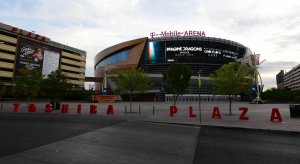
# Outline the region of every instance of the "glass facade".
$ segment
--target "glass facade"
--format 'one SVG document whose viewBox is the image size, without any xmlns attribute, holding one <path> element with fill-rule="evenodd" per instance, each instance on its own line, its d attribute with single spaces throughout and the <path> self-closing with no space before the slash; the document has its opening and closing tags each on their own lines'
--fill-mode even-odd
<svg viewBox="0 0 300 164">
<path fill-rule="evenodd" d="M 118 62 L 120 62 L 128 59 L 129 54 L 129 50 L 124 50 L 126 51 L 122 51 L 109 57 L 102 60 L 96 65 L 96 69 L 98 69 L 100 67 L 111 64 Z"/>
<path fill-rule="evenodd" d="M 144 56 L 141 63 L 142 67 L 146 72 L 151 73 L 159 73 L 162 69 L 166 69 L 171 62 L 175 61 L 179 62 L 184 63 L 192 70 L 194 75 L 201 69 L 202 74 L 207 77 L 217 69 L 224 64 L 231 62 L 243 57 L 245 53 L 245 47 L 240 46 L 227 43 L 217 42 L 213 42 L 190 40 L 175 40 L 173 41 L 149 41 L 146 47 Z"/>
<path fill-rule="evenodd" d="M 146 46 L 141 62 L 141 66 L 145 73 L 150 73 L 159 74 L 163 70 L 167 69 L 170 64 L 175 61 L 183 63 L 189 67 L 193 74 L 193 76 L 198 76 L 199 69 L 201 72 L 201 77 L 208 77 L 223 65 L 237 60 L 238 59 L 244 57 L 246 51 L 246 47 L 238 43 L 220 38 L 199 37 L 197 38 L 171 38 L 155 39 L 149 40 Z M 212 88 L 208 81 L 203 80 L 202 87 L 200 90 L 200 93 L 207 94 L 212 94 Z M 189 94 L 199 93 L 199 87 L 195 84 L 191 84 L 187 91 Z M 161 88 L 160 84 L 154 84 L 156 88 Z"/>
</svg>

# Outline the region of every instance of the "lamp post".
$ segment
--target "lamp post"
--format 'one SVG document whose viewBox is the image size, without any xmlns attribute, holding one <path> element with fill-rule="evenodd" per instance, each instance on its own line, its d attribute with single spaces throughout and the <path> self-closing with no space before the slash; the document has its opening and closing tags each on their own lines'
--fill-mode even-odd
<svg viewBox="0 0 300 164">
<path fill-rule="evenodd" d="M 201 76 L 200 78 L 201 68 L 198 72 L 198 83 L 199 95 L 199 99 L 198 97 L 199 101 L 199 119 L 201 125 L 201 97 L 200 93 L 201 83 Z"/>
<path fill-rule="evenodd" d="M 106 77 L 107 73 L 107 66 L 102 66 L 101 70 L 103 73 L 103 78 L 102 89 L 102 93 L 105 95 L 107 95 L 107 90 L 108 92 L 107 85 L 107 81 Z"/>
<path fill-rule="evenodd" d="M 112 66 L 106 65 L 101 67 L 101 71 L 102 71 L 104 76 L 103 77 L 102 91 L 104 95 L 107 95 L 108 93 L 107 78 L 108 68 L 112 68 L 117 66 Z"/>
</svg>

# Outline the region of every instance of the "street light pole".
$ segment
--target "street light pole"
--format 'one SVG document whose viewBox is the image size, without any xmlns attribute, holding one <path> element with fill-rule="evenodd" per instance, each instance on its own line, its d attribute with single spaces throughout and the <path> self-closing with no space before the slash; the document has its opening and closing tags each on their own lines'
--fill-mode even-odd
<svg viewBox="0 0 300 164">
<path fill-rule="evenodd" d="M 102 91 L 104 95 L 107 95 L 108 93 L 108 88 L 107 79 L 107 75 L 109 72 L 109 70 L 107 69 L 112 68 L 117 66 L 104 65 L 106 66 L 102 66 L 101 69 L 102 73 L 103 71 L 103 76 Z"/>
<path fill-rule="evenodd" d="M 106 80 L 107 72 L 107 68 L 108 70 L 107 66 L 103 66 L 101 70 L 102 70 L 103 74 L 103 79 L 102 88 L 102 92 L 105 96 L 107 93 L 107 89 L 108 91 L 107 86 L 107 78 Z"/>
<path fill-rule="evenodd" d="M 198 97 L 199 101 L 199 120 L 201 125 L 201 114 L 202 116 L 201 111 L 201 94 L 200 96 L 201 92 L 200 94 L 201 82 L 201 76 L 200 78 L 201 68 L 198 72 L 198 83 L 199 95 L 199 99 Z"/>
</svg>

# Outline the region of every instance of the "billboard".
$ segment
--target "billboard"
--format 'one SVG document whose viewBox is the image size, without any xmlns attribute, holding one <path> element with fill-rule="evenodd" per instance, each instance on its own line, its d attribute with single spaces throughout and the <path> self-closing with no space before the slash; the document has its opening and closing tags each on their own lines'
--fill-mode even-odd
<svg viewBox="0 0 300 164">
<path fill-rule="evenodd" d="M 20 37 L 19 40 L 18 49 L 16 57 L 16 72 L 15 76 L 18 77 L 20 76 L 20 70 L 23 69 L 28 69 L 30 70 L 37 69 L 41 71 L 43 75 L 47 76 L 50 72 L 57 70 L 59 66 L 60 53 L 60 49 L 44 44 L 37 42 L 36 42 L 23 38 Z"/>
<path fill-rule="evenodd" d="M 202 62 L 215 64 L 216 63 L 228 63 L 229 61 L 233 61 L 241 57 L 244 53 L 242 49 L 237 48 L 233 45 L 228 44 L 219 42 L 212 42 L 200 40 L 172 40 L 168 41 L 149 41 L 146 49 L 146 53 L 144 59 L 145 63 L 162 63 L 178 61 L 178 62 L 193 63 L 198 63 L 196 62 L 204 63 Z"/>
<path fill-rule="evenodd" d="M 170 41 L 166 41 L 165 44 L 165 53 L 167 61 L 179 60 L 180 61 L 184 60 L 187 58 L 192 58 L 200 56 L 203 54 L 203 47 L 204 46 L 200 45 L 200 42 L 192 41 L 176 41 L 178 42 Z"/>
</svg>

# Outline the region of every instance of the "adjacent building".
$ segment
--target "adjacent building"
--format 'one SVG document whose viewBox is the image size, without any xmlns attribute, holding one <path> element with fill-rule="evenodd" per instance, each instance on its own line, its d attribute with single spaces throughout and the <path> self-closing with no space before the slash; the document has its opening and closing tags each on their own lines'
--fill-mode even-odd
<svg viewBox="0 0 300 164">
<path fill-rule="evenodd" d="M 277 87 L 281 89 L 284 88 L 286 88 L 292 90 L 299 90 L 300 88 L 300 64 L 291 69 L 290 71 L 286 72 L 285 72 L 282 70 L 276 75 Z"/>
<path fill-rule="evenodd" d="M 284 89 L 285 88 L 284 83 L 284 70 L 281 70 L 276 76 L 276 80 L 278 90 L 279 89 Z"/>
<path fill-rule="evenodd" d="M 26 68 L 29 69 L 40 69 L 43 75 L 47 76 L 50 72 L 59 69 L 67 76 L 70 83 L 83 87 L 85 78 L 86 56 L 86 52 L 82 50 L 59 43 L 55 42 L 44 36 L 8 25 L 0 22 L 0 81 L 7 85 L 13 85 L 16 77 L 20 76 L 20 69 Z"/>
</svg>

